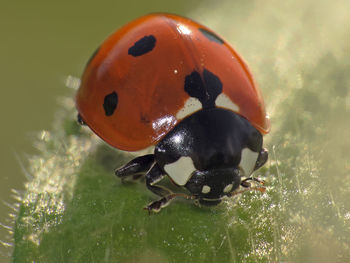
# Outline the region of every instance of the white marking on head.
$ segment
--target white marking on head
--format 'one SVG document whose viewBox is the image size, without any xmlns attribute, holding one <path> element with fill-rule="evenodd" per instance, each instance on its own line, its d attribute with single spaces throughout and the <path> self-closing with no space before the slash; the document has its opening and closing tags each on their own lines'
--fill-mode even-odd
<svg viewBox="0 0 350 263">
<path fill-rule="evenodd" d="M 191 97 L 185 102 L 185 104 L 182 109 L 181 109 L 177 112 L 176 117 L 178 120 L 182 119 L 191 114 L 201 109 L 202 109 L 202 105 L 198 99 Z"/>
<path fill-rule="evenodd" d="M 210 186 L 206 185 L 205 184 L 202 188 L 202 193 L 205 194 L 209 193 L 211 190 Z"/>
<path fill-rule="evenodd" d="M 224 193 L 227 193 L 231 191 L 233 187 L 233 184 L 230 184 L 226 186 L 223 190 Z"/>
<path fill-rule="evenodd" d="M 177 185 L 181 186 L 185 185 L 191 176 L 191 175 L 196 169 L 193 164 L 192 159 L 189 157 L 182 157 L 174 163 L 167 164 L 163 167 L 166 172 Z"/>
<path fill-rule="evenodd" d="M 248 177 L 252 173 L 256 163 L 259 153 L 257 152 L 255 152 L 247 148 L 244 148 L 241 153 L 241 160 L 239 166 L 239 167 L 243 172 L 243 176 L 244 176 Z"/>
<path fill-rule="evenodd" d="M 216 106 L 224 108 L 229 109 L 235 112 L 239 112 L 239 107 L 234 103 L 233 103 L 231 99 L 223 93 L 222 93 L 217 97 L 215 102 Z"/>
</svg>

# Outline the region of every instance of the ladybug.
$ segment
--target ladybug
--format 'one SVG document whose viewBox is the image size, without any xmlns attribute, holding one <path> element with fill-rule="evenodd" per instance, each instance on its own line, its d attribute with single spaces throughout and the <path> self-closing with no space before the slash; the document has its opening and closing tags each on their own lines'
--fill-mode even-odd
<svg viewBox="0 0 350 263">
<path fill-rule="evenodd" d="M 263 99 L 246 64 L 234 49 L 222 38 L 205 26 L 186 18 L 169 14 L 151 14 L 132 21 L 111 35 L 93 54 L 86 66 L 76 98 L 79 122 L 85 124 L 110 145 L 125 151 L 137 151 L 154 145 L 154 153 L 137 157 L 114 172 L 120 178 L 138 178 L 144 175 L 148 189 L 162 198 L 148 205 L 145 209 L 156 212 L 168 205 L 170 201 L 179 196 L 195 200 L 200 204 L 209 206 L 219 204 L 224 196 L 233 196 L 240 186 L 251 188 L 248 180 L 259 180 L 249 177 L 253 172 L 265 164 L 268 158 L 268 152 L 263 147 L 263 135 L 269 132 L 269 119 L 266 113 Z M 176 186 L 183 188 L 178 194 L 157 183 L 167 175 Z"/>
</svg>

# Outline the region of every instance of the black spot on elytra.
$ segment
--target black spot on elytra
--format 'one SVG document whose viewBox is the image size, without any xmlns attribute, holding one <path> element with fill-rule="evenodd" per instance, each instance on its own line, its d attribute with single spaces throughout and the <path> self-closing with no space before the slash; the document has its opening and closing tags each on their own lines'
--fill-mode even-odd
<svg viewBox="0 0 350 263">
<path fill-rule="evenodd" d="M 156 38 L 152 35 L 148 35 L 150 36 L 145 36 L 136 42 L 135 42 L 133 46 L 129 48 L 128 53 L 128 54 L 133 56 L 135 57 L 143 55 L 153 50 L 154 46 L 155 48 Z"/>
<path fill-rule="evenodd" d="M 224 40 L 223 40 L 218 36 L 214 33 L 203 28 L 199 28 L 199 31 L 207 38 L 212 41 L 216 42 L 220 44 L 223 44 L 224 42 Z"/>
<path fill-rule="evenodd" d="M 100 48 L 99 46 L 93 53 L 86 64 L 86 66 L 90 64 L 90 63 L 97 54 L 99 52 Z"/>
<path fill-rule="evenodd" d="M 193 71 L 191 74 L 186 76 L 185 78 L 185 82 L 184 87 L 185 91 L 189 94 L 189 96 L 197 98 L 203 104 L 204 101 L 206 101 L 207 94 L 206 93 L 202 79 L 200 75 L 197 71 Z"/>
<path fill-rule="evenodd" d="M 214 105 L 217 97 L 222 91 L 222 84 L 219 78 L 211 72 L 206 69 L 204 69 L 203 74 L 204 82 L 207 90 L 209 94 L 210 99 L 213 100 Z"/>
<path fill-rule="evenodd" d="M 211 72 L 204 68 L 203 73 L 203 78 L 197 71 L 193 71 L 190 75 L 185 76 L 184 90 L 189 94 L 189 96 L 197 98 L 201 103 L 203 108 L 208 108 L 215 107 L 215 101 L 217 97 L 222 91 L 222 84 L 219 78 Z"/>
<path fill-rule="evenodd" d="M 118 96 L 116 92 L 113 92 L 105 96 L 104 101 L 103 107 L 105 111 L 105 115 L 108 116 L 114 115 L 113 114 L 117 106 L 118 102 Z"/>
</svg>

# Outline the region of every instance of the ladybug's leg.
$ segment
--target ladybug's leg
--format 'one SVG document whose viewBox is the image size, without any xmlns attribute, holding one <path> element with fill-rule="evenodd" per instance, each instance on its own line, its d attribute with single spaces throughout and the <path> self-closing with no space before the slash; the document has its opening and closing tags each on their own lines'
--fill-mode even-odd
<svg viewBox="0 0 350 263">
<path fill-rule="evenodd" d="M 266 190 L 266 188 L 262 186 L 255 186 L 257 187 L 253 186 L 255 187 L 251 187 L 244 189 L 243 189 L 239 191 L 234 191 L 226 195 L 229 197 L 235 196 L 236 195 L 241 194 L 245 192 L 252 191 L 258 191 L 262 193 L 264 193 Z"/>
<path fill-rule="evenodd" d="M 256 178 L 250 177 L 248 178 L 247 178 L 242 181 L 241 182 L 241 186 L 246 187 L 244 188 L 248 188 L 252 186 L 251 185 L 248 181 L 253 181 L 257 182 L 261 185 L 264 185 L 264 181 L 261 180 Z"/>
<path fill-rule="evenodd" d="M 162 186 L 156 185 L 155 184 L 157 183 L 165 177 L 165 173 L 164 172 L 157 163 L 155 163 L 145 176 L 146 180 L 146 184 L 149 190 L 150 190 L 157 195 L 161 196 L 163 197 L 167 195 L 172 194 L 172 192 L 168 189 Z"/>
<path fill-rule="evenodd" d="M 150 169 L 154 162 L 154 156 L 153 154 L 149 154 L 147 155 L 141 156 L 136 158 L 132 160 L 128 163 L 121 167 L 115 170 L 115 174 L 119 177 L 123 179 L 127 178 L 125 177 L 133 176 L 133 180 L 138 178 L 144 174 Z"/>
<path fill-rule="evenodd" d="M 174 198 L 178 197 L 182 197 L 186 199 L 196 199 L 196 197 L 182 193 L 173 193 L 164 197 L 159 200 L 155 201 L 151 203 L 146 207 L 144 209 L 149 211 L 150 212 L 158 212 L 163 208 L 170 204 L 170 203 Z"/>
<path fill-rule="evenodd" d="M 163 208 L 167 206 L 171 201 L 172 200 L 177 197 L 183 197 L 187 199 L 193 199 L 193 197 L 182 193 L 173 193 L 168 189 L 163 186 L 157 185 L 155 184 L 164 178 L 165 174 L 164 172 L 156 162 L 146 175 L 146 184 L 149 190 L 150 190 L 154 193 L 162 197 L 161 199 L 152 202 L 146 207 L 144 209 L 149 211 L 150 212 L 158 212 Z"/>
<path fill-rule="evenodd" d="M 267 161 L 268 159 L 268 151 L 264 148 L 263 147 L 259 154 L 257 161 L 255 165 L 254 170 L 256 170 L 263 166 Z"/>
<path fill-rule="evenodd" d="M 83 126 L 86 125 L 86 124 L 79 113 L 78 112 L 77 118 L 77 122 L 81 125 Z"/>
<path fill-rule="evenodd" d="M 264 186 L 264 181 L 258 179 L 256 178 L 250 177 L 248 178 L 247 178 L 242 181 L 241 182 L 241 186 L 245 187 L 247 189 L 245 189 L 238 191 L 231 192 L 228 196 L 232 196 L 237 195 L 243 193 L 247 191 L 259 191 L 263 193 L 267 190 L 266 189 Z M 254 181 L 259 183 L 261 185 L 259 186 L 254 186 L 252 187 L 250 183 L 247 181 Z"/>
</svg>

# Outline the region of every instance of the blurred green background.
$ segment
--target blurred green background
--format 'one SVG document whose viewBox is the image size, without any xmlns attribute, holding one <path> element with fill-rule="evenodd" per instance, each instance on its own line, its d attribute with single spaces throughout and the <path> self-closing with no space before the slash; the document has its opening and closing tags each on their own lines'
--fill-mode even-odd
<svg viewBox="0 0 350 263">
<path fill-rule="evenodd" d="M 350 126 L 350 40 L 349 1 L 312 0 L 308 1 L 297 0 L 283 1 L 276 0 L 260 1 L 187 1 L 69 1 L 51 2 L 43 1 L 2 1 L 0 12 L 0 62 L 3 92 L 0 105 L 2 140 L 0 150 L 1 169 L 0 200 L 6 202 L 0 205 L 0 223 L 10 225 L 8 213 L 13 213 L 8 205 L 15 201 L 10 197 L 12 188 L 21 190 L 26 179 L 19 163 L 26 165 L 27 154 L 32 155 L 36 153 L 32 145 L 39 131 L 51 129 L 57 111 L 60 107 L 56 100 L 61 96 L 73 96 L 73 91 L 65 87 L 65 80 L 68 75 L 79 77 L 88 58 L 106 36 L 123 24 L 145 13 L 163 11 L 185 15 L 207 25 L 222 35 L 241 53 L 250 66 L 262 91 L 272 119 L 272 133 L 266 137 L 266 144 L 270 151 L 270 160 L 266 174 L 277 177 L 270 194 L 273 201 L 261 214 L 265 216 L 272 215 L 272 221 L 276 222 L 274 233 L 281 231 L 273 238 L 276 260 L 283 256 L 292 258 L 294 262 L 331 262 L 333 257 L 339 262 L 348 262 L 350 256 L 344 254 L 349 252 L 350 198 L 349 132 Z M 0 240 L 11 243 L 6 230 L 0 226 Z M 0 252 L 5 255 L 9 250 L 5 249 L 6 244 L 0 244 Z M 9 259 L 0 254 L 0 263 Z M 268 253 L 269 246 L 264 251 L 259 253 Z M 263 225 L 267 230 L 271 225 Z M 259 244 L 263 247 L 263 240 Z"/>
<path fill-rule="evenodd" d="M 10 197 L 12 188 L 22 190 L 26 178 L 20 166 L 20 161 L 26 166 L 26 154 L 31 155 L 36 153 L 33 144 L 34 139 L 39 131 L 51 129 L 55 114 L 60 105 L 56 102 L 59 96 L 72 96 L 73 91 L 65 87 L 66 76 L 71 75 L 79 77 L 87 60 L 98 45 L 112 32 L 129 21 L 142 15 L 152 12 L 170 12 L 186 15 L 190 11 L 196 9 L 197 5 L 205 5 L 205 1 L 191 1 L 187 0 L 169 1 L 156 0 L 142 1 L 112 1 L 39 1 L 11 1 L 3 0 L 0 5 L 0 67 L 1 85 L 0 108 L 1 130 L 0 159 L 1 166 L 0 179 L 0 200 L 10 204 L 15 201 Z M 8 220 L 11 209 L 5 204 L 0 202 L 0 224 L 9 224 Z M 7 231 L 0 226 L 0 240 L 6 240 Z M 6 259 L 0 253 L 0 261 Z"/>
</svg>

